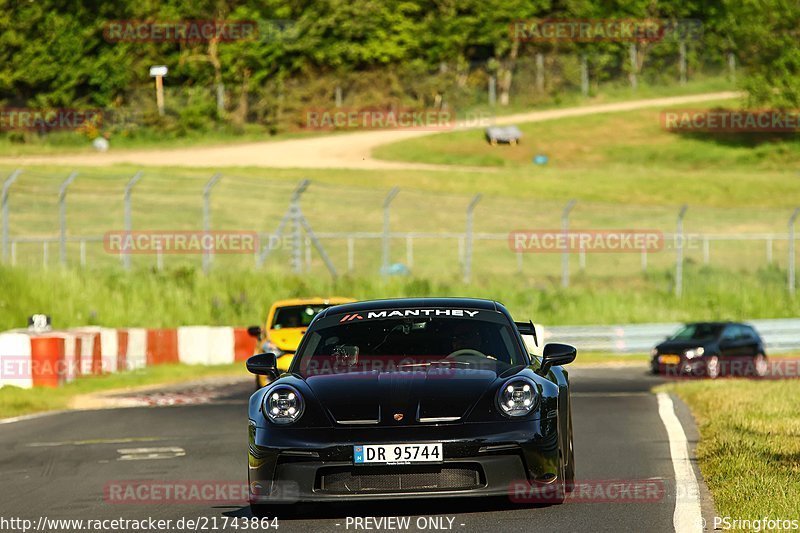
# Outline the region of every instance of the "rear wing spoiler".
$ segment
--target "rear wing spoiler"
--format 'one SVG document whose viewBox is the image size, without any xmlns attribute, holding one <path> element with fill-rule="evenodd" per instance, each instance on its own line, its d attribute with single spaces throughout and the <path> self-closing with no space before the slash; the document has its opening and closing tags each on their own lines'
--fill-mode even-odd
<svg viewBox="0 0 800 533">
<path fill-rule="evenodd" d="M 533 321 L 527 322 L 515 322 L 515 325 L 519 331 L 523 335 L 528 335 L 532 336 L 536 347 L 541 347 L 539 339 L 537 333 L 536 328 L 532 322 Z"/>
<path fill-rule="evenodd" d="M 536 324 L 531 321 L 526 322 L 515 322 L 515 325 L 521 334 L 530 353 L 542 358 L 545 338 L 544 331 L 542 324 Z"/>
</svg>

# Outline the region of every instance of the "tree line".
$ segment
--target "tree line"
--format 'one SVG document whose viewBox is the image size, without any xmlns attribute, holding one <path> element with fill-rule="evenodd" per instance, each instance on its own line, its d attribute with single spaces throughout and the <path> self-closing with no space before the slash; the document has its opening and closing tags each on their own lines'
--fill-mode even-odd
<svg viewBox="0 0 800 533">
<path fill-rule="evenodd" d="M 497 105 L 508 105 L 515 91 L 528 91 L 532 71 L 546 68 L 548 81 L 537 80 L 529 92 L 558 93 L 588 70 L 596 83 L 645 76 L 654 83 L 712 65 L 725 66 L 734 56 L 740 71 L 737 82 L 748 92 L 752 106 L 797 107 L 800 102 L 800 46 L 800 3 L 790 0 L 607 0 L 264 0 L 175 0 L 159 1 L 43 0 L 5 0 L 0 21 L 0 104 L 6 107 L 87 107 L 107 109 L 119 124 L 148 124 L 187 129 L 222 124 L 239 129 L 253 123 L 276 128 L 292 119 L 294 110 L 323 105 L 400 105 L 424 107 L 467 107 L 476 104 L 476 88 L 497 90 Z M 597 36 L 609 26 L 602 26 L 588 39 L 546 33 L 573 30 L 581 23 L 592 24 L 600 21 L 651 21 L 662 25 L 655 35 Z M 149 67 L 166 64 L 167 116 L 161 118 L 155 109 Z M 203 25 L 208 21 L 217 21 L 212 29 Z"/>
</svg>

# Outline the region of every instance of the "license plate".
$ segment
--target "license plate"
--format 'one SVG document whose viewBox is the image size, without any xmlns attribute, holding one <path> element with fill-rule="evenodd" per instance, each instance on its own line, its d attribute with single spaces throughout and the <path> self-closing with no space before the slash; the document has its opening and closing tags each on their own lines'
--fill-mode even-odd
<svg viewBox="0 0 800 533">
<path fill-rule="evenodd" d="M 418 444 L 392 444 L 370 445 L 354 445 L 354 464 L 402 464 L 442 462 L 443 458 L 442 443 L 422 443 Z"/>
<path fill-rule="evenodd" d="M 662 355 L 658 357 L 661 364 L 675 365 L 679 364 L 681 359 L 679 355 Z"/>
</svg>

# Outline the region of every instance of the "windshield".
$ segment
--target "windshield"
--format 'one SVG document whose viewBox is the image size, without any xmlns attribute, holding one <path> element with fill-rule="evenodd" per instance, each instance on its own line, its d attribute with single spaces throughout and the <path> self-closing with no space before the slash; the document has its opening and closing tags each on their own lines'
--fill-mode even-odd
<svg viewBox="0 0 800 533">
<path fill-rule="evenodd" d="M 723 326 L 718 324 L 690 324 L 684 326 L 668 339 L 671 340 L 698 340 L 713 339 L 719 336 Z"/>
<path fill-rule="evenodd" d="M 330 306 L 325 304 L 317 305 L 304 305 L 281 307 L 276 310 L 271 327 L 273 329 L 307 327 L 318 313 Z"/>
<path fill-rule="evenodd" d="M 476 368 L 500 371 L 513 366 L 527 363 L 509 326 L 499 320 L 475 320 L 448 318 L 418 318 L 395 320 L 378 320 L 334 325 L 317 329 L 309 333 L 294 370 L 305 376 L 331 372 L 428 370 L 432 368 Z"/>
</svg>

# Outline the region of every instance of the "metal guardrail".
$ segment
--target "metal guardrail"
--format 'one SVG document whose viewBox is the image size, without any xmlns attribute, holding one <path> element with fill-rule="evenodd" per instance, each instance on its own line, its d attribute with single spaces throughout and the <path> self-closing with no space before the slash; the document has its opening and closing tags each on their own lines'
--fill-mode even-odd
<svg viewBox="0 0 800 533">
<path fill-rule="evenodd" d="M 602 325 L 578 326 L 564 326 L 544 327 L 544 340 L 563 342 L 575 345 L 579 350 L 594 351 L 602 351 L 622 354 L 629 353 L 647 353 L 657 344 L 676 331 L 683 324 L 677 323 Z M 782 352 L 800 350 L 800 319 L 765 319 L 748 321 L 760 334 L 765 343 L 767 352 Z"/>
</svg>

